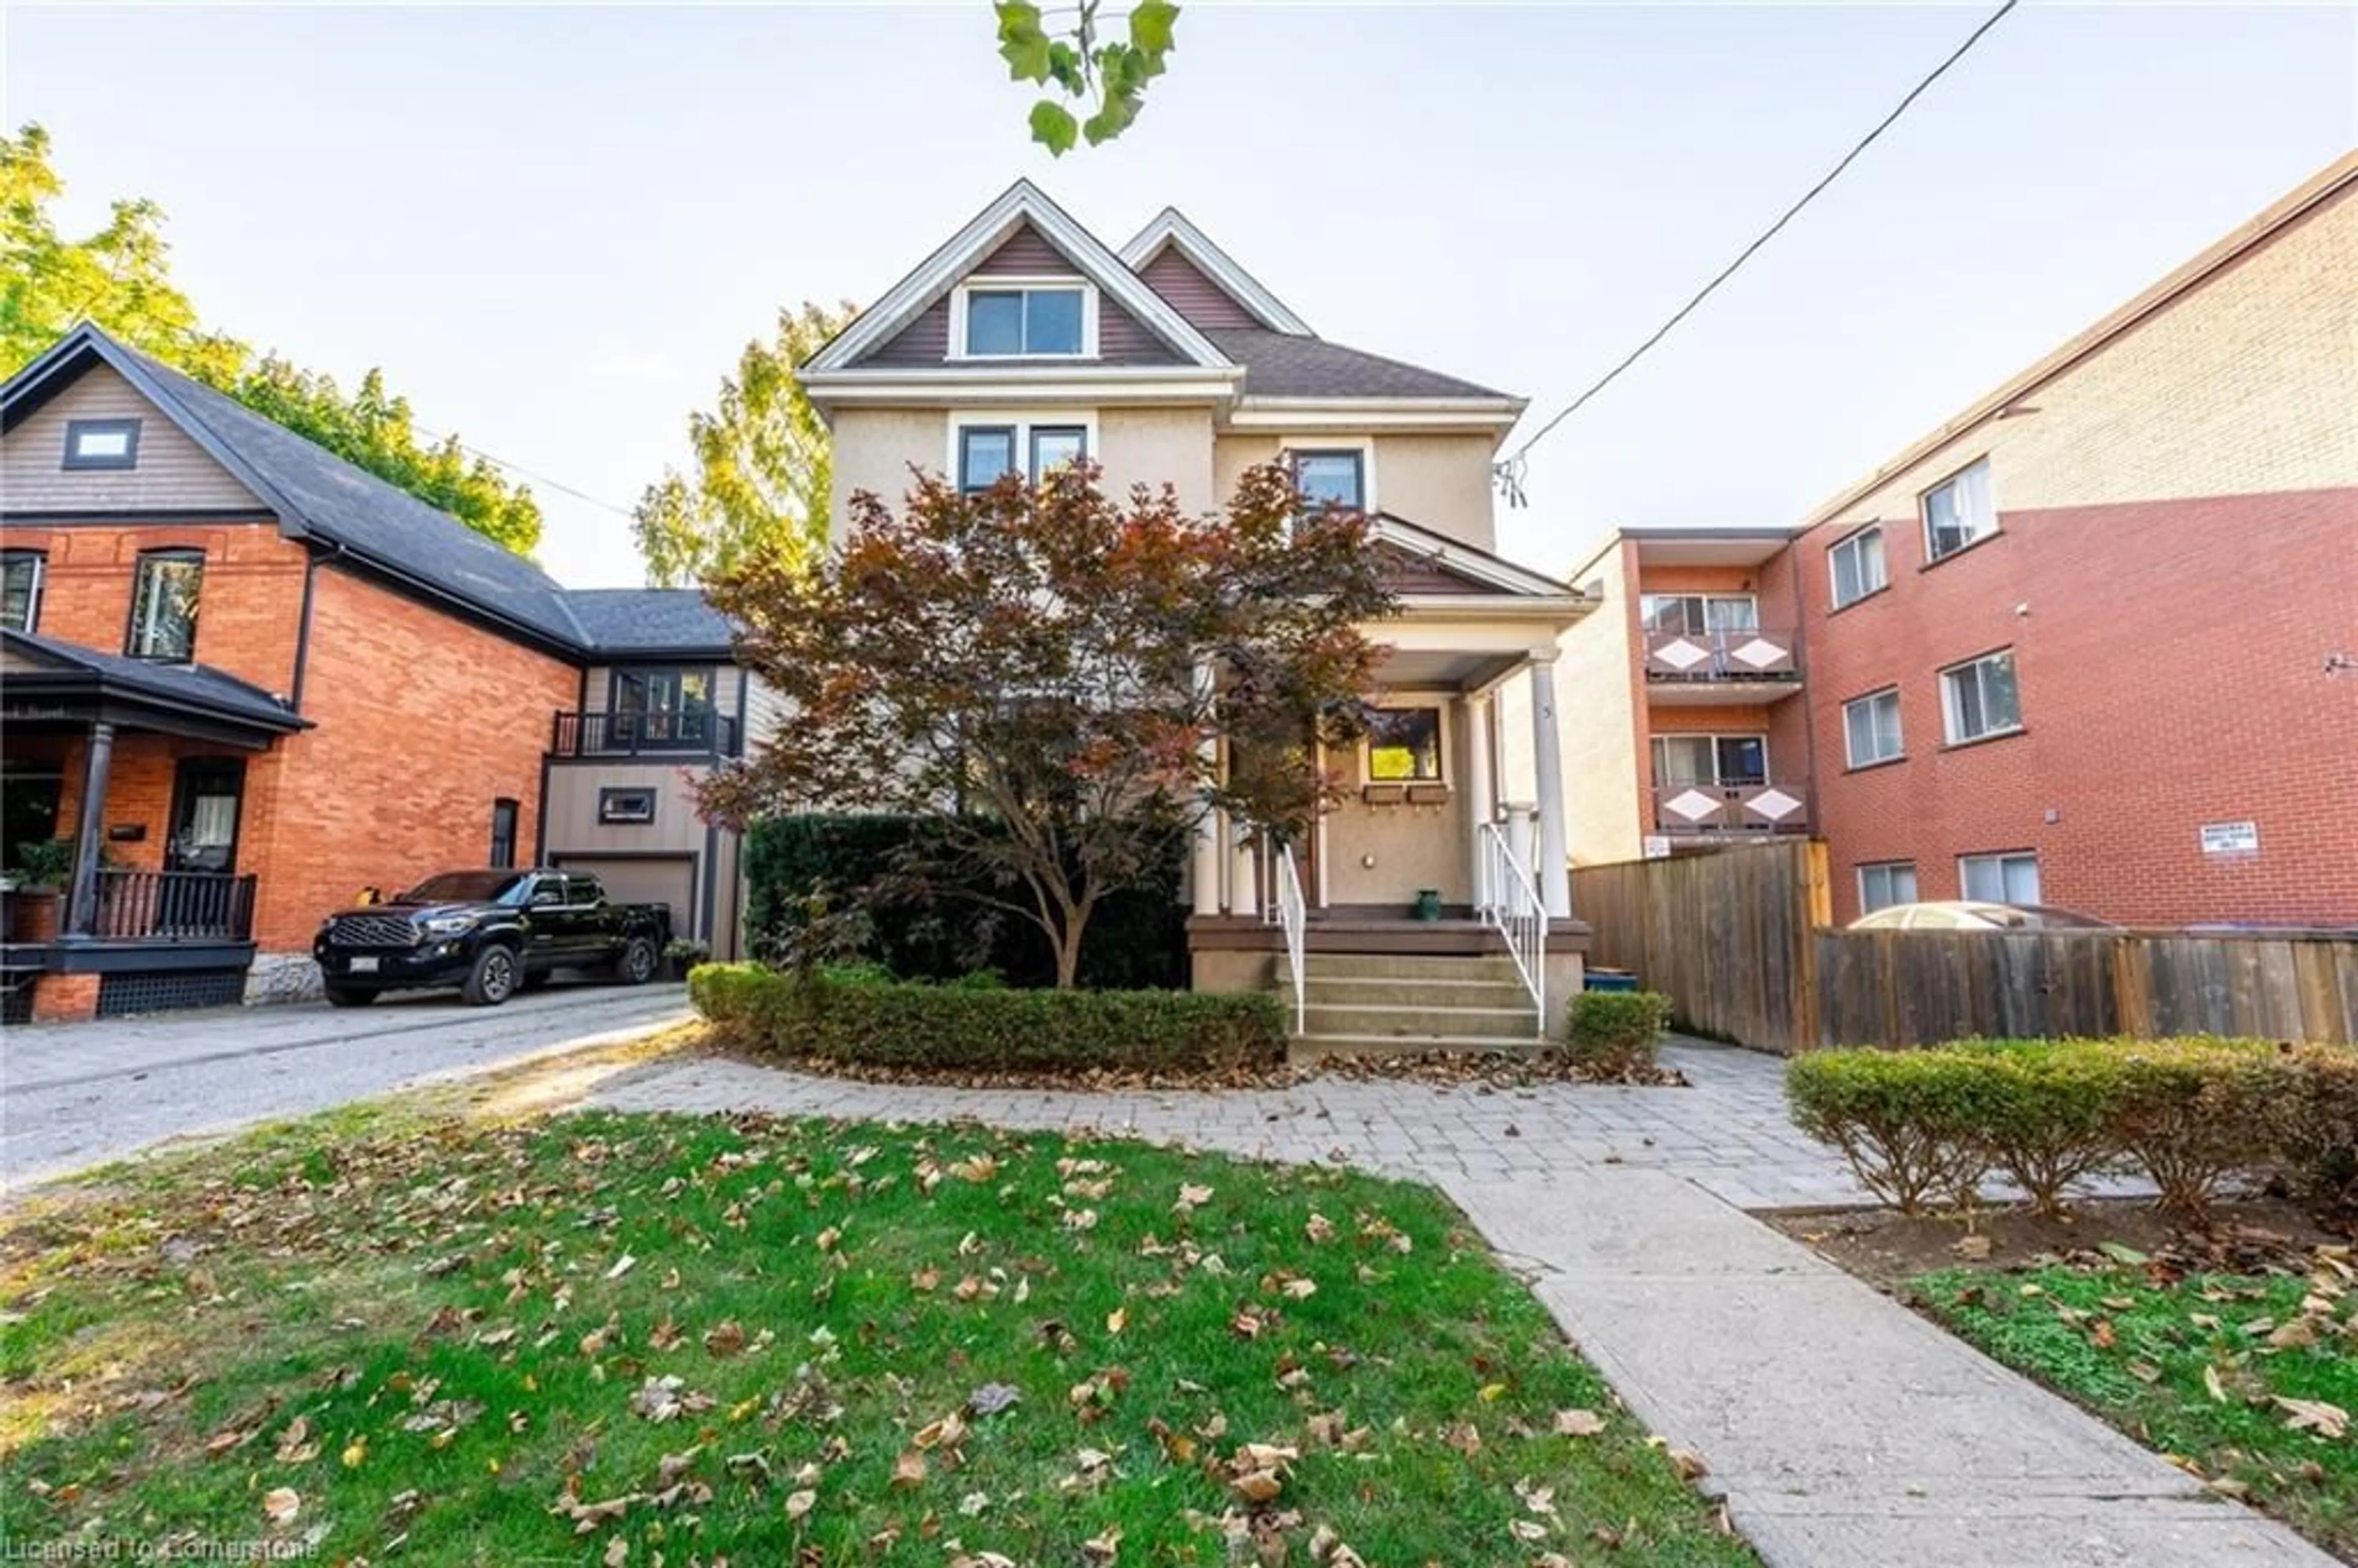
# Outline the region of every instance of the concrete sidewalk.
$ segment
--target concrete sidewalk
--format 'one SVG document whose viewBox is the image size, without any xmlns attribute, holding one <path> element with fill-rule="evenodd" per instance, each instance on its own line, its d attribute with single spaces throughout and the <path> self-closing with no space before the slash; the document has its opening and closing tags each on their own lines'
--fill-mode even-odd
<svg viewBox="0 0 2358 1568">
<path fill-rule="evenodd" d="M 1445 1187 L 1494 1243 L 1535 1274 L 1535 1290 L 1573 1339 L 1651 1430 L 1708 1462 L 1704 1487 L 1726 1498 L 1733 1521 L 1771 1568 L 2333 1568 L 2332 1560 L 2285 1527 L 2204 1492 L 2190 1477 L 2061 1399 L 2028 1382 L 1682 1177 L 1661 1170 L 1623 1169 L 1561 1175 L 1549 1186 L 1443 1179 Z"/>
</svg>

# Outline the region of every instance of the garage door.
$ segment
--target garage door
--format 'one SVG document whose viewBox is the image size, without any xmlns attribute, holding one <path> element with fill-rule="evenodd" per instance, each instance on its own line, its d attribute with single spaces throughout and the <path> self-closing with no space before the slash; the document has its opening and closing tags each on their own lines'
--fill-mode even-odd
<svg viewBox="0 0 2358 1568">
<path fill-rule="evenodd" d="M 626 903 L 662 903 L 670 906 L 672 933 L 684 936 L 693 934 L 697 924 L 694 856 L 646 858 L 565 857 L 558 861 L 565 869 L 598 876 L 610 899 Z"/>
</svg>

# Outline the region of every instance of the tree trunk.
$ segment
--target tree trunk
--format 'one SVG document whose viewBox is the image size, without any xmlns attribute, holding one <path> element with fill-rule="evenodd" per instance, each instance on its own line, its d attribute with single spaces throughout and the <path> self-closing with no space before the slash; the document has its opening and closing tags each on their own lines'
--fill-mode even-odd
<svg viewBox="0 0 2358 1568">
<path fill-rule="evenodd" d="M 1085 900 L 1068 912 L 1064 919 L 1061 935 L 1054 944 L 1056 967 L 1056 989 L 1070 989 L 1076 988 L 1078 961 L 1084 932 L 1093 912 L 1094 900 Z"/>
</svg>

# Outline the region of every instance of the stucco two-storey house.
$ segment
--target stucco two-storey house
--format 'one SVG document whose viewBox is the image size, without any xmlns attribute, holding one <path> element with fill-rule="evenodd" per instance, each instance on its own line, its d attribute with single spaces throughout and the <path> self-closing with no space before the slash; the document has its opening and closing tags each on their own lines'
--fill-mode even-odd
<svg viewBox="0 0 2358 1568">
<path fill-rule="evenodd" d="M 1017 182 L 895 284 L 804 367 L 804 383 L 833 432 L 836 516 L 856 492 L 901 498 L 914 465 L 974 488 L 1084 456 L 1100 464 L 1109 492 L 1168 485 L 1189 510 L 1217 510 L 1248 466 L 1284 460 L 1307 495 L 1363 510 L 1394 572 L 1401 612 L 1368 631 L 1385 651 L 1375 732 L 1350 755 L 1325 758 L 1346 789 L 1304 843 L 1286 849 L 1219 819 L 1199 835 L 1188 872 L 1190 960 L 1199 989 L 1279 985 L 1295 990 L 1306 1033 L 1341 1044 L 1532 1034 L 1577 975 L 1583 931 L 1570 917 L 1553 671 L 1558 635 L 1589 608 L 1575 590 L 1495 553 L 1491 463 L 1525 402 L 1463 379 L 1329 341 L 1177 211 L 1165 211 L 1117 249 L 1088 231 L 1028 182 Z M 1531 734 L 1529 779 L 1503 776 L 1496 697 L 1511 691 Z M 1460 982 L 1461 1009 L 1432 1009 L 1435 968 Z"/>
<path fill-rule="evenodd" d="M 587 873 L 616 897 L 668 903 L 675 933 L 735 952 L 741 900 L 734 838 L 697 817 L 688 785 L 771 722 L 770 704 L 731 660 L 730 625 L 692 590 L 573 590 L 449 516 L 175 371 L 84 326 L 0 388 L 0 871 L 18 867 L 28 844 L 63 838 L 74 845 L 60 899 L 12 889 L 0 958 L 0 998 L 11 1021 L 109 1014 L 317 991 L 309 947 L 320 917 L 372 886 L 390 893 L 443 868 L 541 864 Z"/>
</svg>

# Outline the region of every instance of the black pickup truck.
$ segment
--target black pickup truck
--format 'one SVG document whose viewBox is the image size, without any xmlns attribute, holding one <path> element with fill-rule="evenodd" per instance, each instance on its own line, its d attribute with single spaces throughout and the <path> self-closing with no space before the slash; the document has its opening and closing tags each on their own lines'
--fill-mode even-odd
<svg viewBox="0 0 2358 1568">
<path fill-rule="evenodd" d="M 559 969 L 600 970 L 624 983 L 643 984 L 655 975 L 670 929 L 667 905 L 611 903 L 594 876 L 554 869 L 447 871 L 387 901 L 338 911 L 322 920 L 313 948 L 331 1006 L 365 1006 L 384 990 L 457 985 L 470 1005 L 496 1005 Z"/>
</svg>

